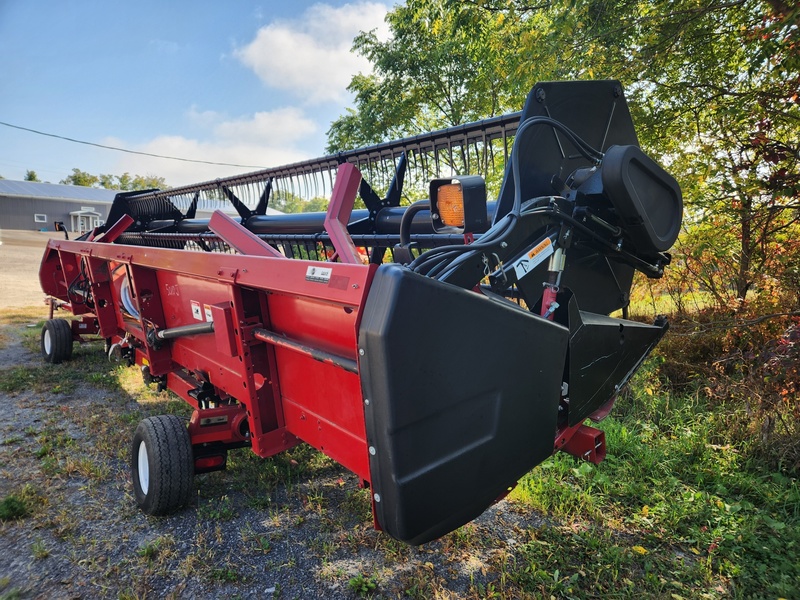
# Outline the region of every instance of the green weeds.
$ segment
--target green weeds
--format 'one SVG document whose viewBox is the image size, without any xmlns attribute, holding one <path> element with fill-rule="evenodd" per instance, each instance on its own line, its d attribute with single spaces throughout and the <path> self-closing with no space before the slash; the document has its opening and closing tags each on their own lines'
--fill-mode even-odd
<svg viewBox="0 0 800 600">
<path fill-rule="evenodd" d="M 158 537 L 143 544 L 136 552 L 138 556 L 144 559 L 149 563 L 153 563 L 160 557 L 168 556 L 172 554 L 175 546 L 175 540 L 173 536 L 167 534 Z"/>
<path fill-rule="evenodd" d="M 0 503 L 0 521 L 9 521 L 23 518 L 29 514 L 29 509 L 25 502 L 19 497 L 13 494 L 12 494 L 5 497 Z"/>
<path fill-rule="evenodd" d="M 0 501 L 0 521 L 9 521 L 22 519 L 36 513 L 41 508 L 46 504 L 46 501 L 41 495 L 37 489 L 31 484 L 27 484 L 8 495 Z"/>
<path fill-rule="evenodd" d="M 31 545 L 31 552 L 34 557 L 38 560 L 42 560 L 50 555 L 50 552 L 43 540 L 37 538 Z"/>
<path fill-rule="evenodd" d="M 560 454 L 525 476 L 511 496 L 513 504 L 545 511 L 554 521 L 551 526 L 527 531 L 529 538 L 517 551 L 508 568 L 510 580 L 519 592 L 534 594 L 537 590 L 564 597 L 581 597 L 637 594 L 652 597 L 798 597 L 800 588 L 800 489 L 796 480 L 767 470 L 724 439 L 724 417 L 692 396 L 685 398 L 672 396 L 641 375 L 611 416 L 599 426 L 606 432 L 609 457 L 597 467 Z"/>
<path fill-rule="evenodd" d="M 368 577 L 359 573 L 359 574 L 349 579 L 348 584 L 348 588 L 360 597 L 366 597 L 374 592 L 377 588 L 377 581 L 374 576 Z"/>
</svg>

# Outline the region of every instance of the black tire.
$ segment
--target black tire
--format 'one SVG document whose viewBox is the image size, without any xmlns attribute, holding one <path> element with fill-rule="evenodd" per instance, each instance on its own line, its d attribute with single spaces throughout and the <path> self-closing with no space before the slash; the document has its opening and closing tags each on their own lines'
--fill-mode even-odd
<svg viewBox="0 0 800 600">
<path fill-rule="evenodd" d="M 46 320 L 41 332 L 41 352 L 46 361 L 52 364 L 58 364 L 71 358 L 73 350 L 73 339 L 71 323 L 63 318 Z"/>
<path fill-rule="evenodd" d="M 151 515 L 165 515 L 189 503 L 192 499 L 194 488 L 194 462 L 191 441 L 188 431 L 182 420 L 173 415 L 162 415 L 145 419 L 139 423 L 134 435 L 130 460 L 134 495 L 139 508 L 144 512 Z"/>
</svg>

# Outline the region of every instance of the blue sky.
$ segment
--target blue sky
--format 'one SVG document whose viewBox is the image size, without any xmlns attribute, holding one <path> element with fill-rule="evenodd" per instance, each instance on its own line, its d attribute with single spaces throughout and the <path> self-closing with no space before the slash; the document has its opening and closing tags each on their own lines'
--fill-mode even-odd
<svg viewBox="0 0 800 600">
<path fill-rule="evenodd" d="M 268 2 L 198 0 L 194 1 L 0 0 L 0 121 L 63 136 L 145 152 L 203 160 L 269 167 L 322 155 L 329 124 L 352 103 L 346 88 L 353 74 L 370 70 L 367 61 L 349 52 L 353 37 L 361 30 L 378 29 L 379 37 L 387 37 L 384 17 L 392 0 L 343 0 Z M 29 168 L 36 171 L 42 181 L 59 182 L 75 167 L 91 173 L 158 175 L 174 186 L 255 170 L 250 168 L 201 165 L 132 155 L 80 145 L 0 126 L 0 175 L 8 179 L 22 179 Z"/>
</svg>

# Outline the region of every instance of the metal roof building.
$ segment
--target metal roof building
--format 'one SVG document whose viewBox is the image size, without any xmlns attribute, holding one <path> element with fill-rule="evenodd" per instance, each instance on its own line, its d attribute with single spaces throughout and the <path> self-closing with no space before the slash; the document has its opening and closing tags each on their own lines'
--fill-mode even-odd
<svg viewBox="0 0 800 600">
<path fill-rule="evenodd" d="M 113 190 L 45 183 L 7 180 L 3 179 L 0 183 L 0 229 L 31 230 L 40 230 L 53 231 L 55 222 L 63 222 L 68 231 L 77 232 L 86 232 L 103 223 L 107 217 L 110 206 L 118 190 Z"/>
</svg>

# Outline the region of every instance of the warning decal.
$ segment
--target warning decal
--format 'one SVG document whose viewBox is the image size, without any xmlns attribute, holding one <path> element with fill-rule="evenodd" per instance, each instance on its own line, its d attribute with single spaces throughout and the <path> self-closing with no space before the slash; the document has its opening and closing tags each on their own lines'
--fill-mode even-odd
<svg viewBox="0 0 800 600">
<path fill-rule="evenodd" d="M 332 268 L 315 266 L 308 266 L 306 274 L 306 280 L 321 283 L 327 283 L 331 280 Z"/>
<path fill-rule="evenodd" d="M 199 302 L 195 301 L 191 301 L 192 316 L 195 320 L 202 321 L 204 320 L 202 310 Z"/>
<path fill-rule="evenodd" d="M 512 264 L 518 281 L 529 273 L 555 252 L 550 238 L 546 238 Z"/>
</svg>

